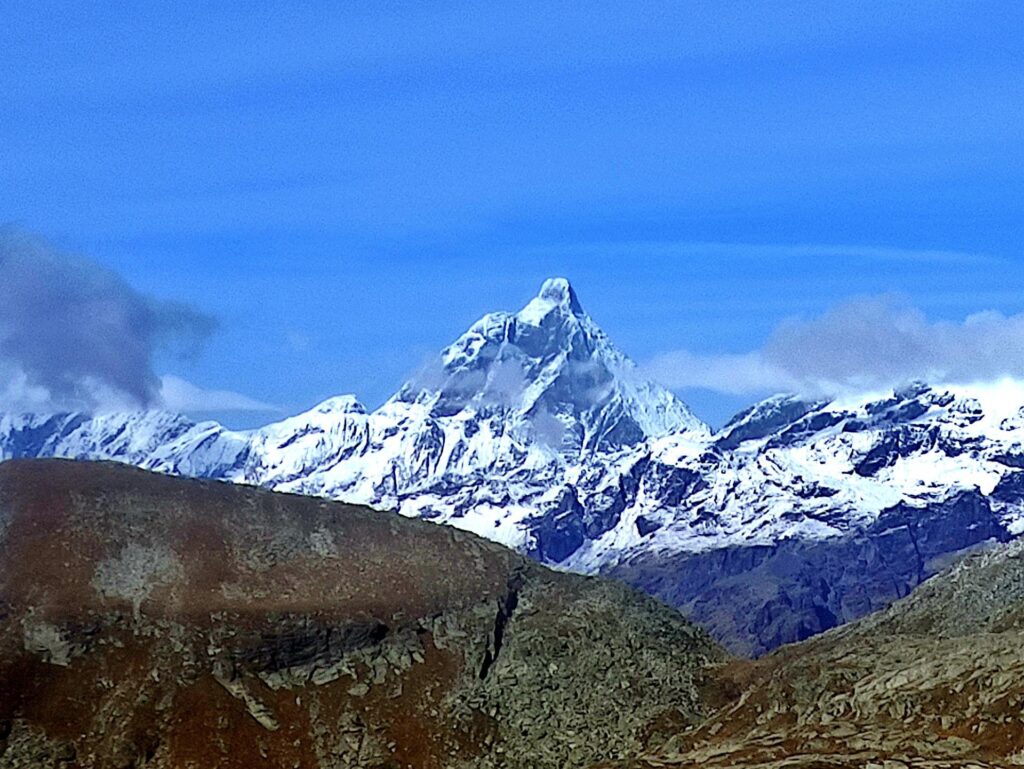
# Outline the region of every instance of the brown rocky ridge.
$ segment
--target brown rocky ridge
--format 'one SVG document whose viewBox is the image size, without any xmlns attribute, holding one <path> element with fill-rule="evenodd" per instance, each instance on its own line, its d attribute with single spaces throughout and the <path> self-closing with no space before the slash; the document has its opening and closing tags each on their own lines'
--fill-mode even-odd
<svg viewBox="0 0 1024 769">
<path fill-rule="evenodd" d="M 486 540 L 448 527 L 332 502 L 216 482 L 174 478 L 110 463 L 35 460 L 0 463 L 0 767 L 204 769 L 238 767 L 340 768 L 581 767 L 650 752 L 705 720 L 726 693 L 705 672 L 728 659 L 712 641 L 675 612 L 614 582 L 554 572 Z"/>
<path fill-rule="evenodd" d="M 671 767 L 675 769 L 766 769 L 831 767 L 885 769 L 1024 766 L 1024 539 L 975 553 L 882 612 L 754 661 L 731 661 L 718 670 L 719 685 L 726 690 L 730 680 L 739 697 L 727 703 L 696 729 L 683 730 L 652 755 L 606 765 L 634 769 Z"/>
</svg>

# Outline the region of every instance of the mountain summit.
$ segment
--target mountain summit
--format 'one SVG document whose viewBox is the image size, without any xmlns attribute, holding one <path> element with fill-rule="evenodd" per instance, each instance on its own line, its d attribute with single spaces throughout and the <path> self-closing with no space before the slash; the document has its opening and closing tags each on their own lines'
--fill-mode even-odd
<svg viewBox="0 0 1024 769">
<path fill-rule="evenodd" d="M 558 277 L 545 280 L 537 296 L 519 314 L 525 318 L 531 314 L 539 318 L 543 318 L 550 312 L 557 309 L 581 316 L 586 316 L 576 294 L 568 279 Z"/>
<path fill-rule="evenodd" d="M 433 417 L 451 417 L 468 412 L 487 415 L 499 413 L 521 438 L 540 442 L 562 453 L 609 450 L 635 445 L 647 439 L 681 431 L 707 432 L 707 428 L 671 392 L 638 376 L 635 364 L 618 350 L 584 310 L 568 279 L 554 278 L 544 282 L 538 295 L 517 313 L 497 312 L 486 315 L 441 353 L 437 361 L 404 386 L 392 401 L 425 404 Z"/>
</svg>

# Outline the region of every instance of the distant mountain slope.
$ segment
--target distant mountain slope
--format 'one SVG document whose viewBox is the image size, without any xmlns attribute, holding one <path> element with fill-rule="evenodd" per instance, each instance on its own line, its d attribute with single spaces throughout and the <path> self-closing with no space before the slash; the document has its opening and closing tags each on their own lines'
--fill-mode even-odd
<svg viewBox="0 0 1024 769">
<path fill-rule="evenodd" d="M 258 430 L 241 433 L 159 412 L 99 415 L 0 415 L 0 458 L 48 456 L 117 460 L 164 472 L 234 481 L 368 505 L 467 529 L 566 570 L 614 575 L 681 608 L 738 653 L 757 654 L 862 616 L 900 598 L 958 554 L 986 542 L 1016 537 L 1024 528 L 1024 385 L 1015 382 L 955 387 L 909 386 L 898 391 L 819 401 L 781 396 L 753 405 L 714 435 L 673 394 L 646 380 L 588 316 L 567 280 L 551 279 L 522 311 L 492 313 L 481 319 L 376 411 L 369 412 L 351 396 L 335 397 L 304 413 Z"/>
<path fill-rule="evenodd" d="M 677 613 L 616 583 L 554 572 L 470 533 L 322 500 L 226 484 L 166 477 L 119 465 L 47 460 L 0 464 L 0 765 L 7 767 L 239 767 L 523 767 L 581 766 L 654 746 L 680 725 L 696 723 L 706 712 L 704 670 L 725 654 Z"/>
<path fill-rule="evenodd" d="M 731 678 L 739 696 L 696 730 L 681 732 L 654 755 L 613 765 L 633 769 L 765 769 L 775 767 L 859 769 L 863 767 L 1008 767 L 1024 765 L 1024 652 L 1024 546 L 1020 540 L 978 553 L 939 575 L 885 611 L 797 645 L 786 647 L 756 662 L 736 662 L 718 670 L 724 681 Z"/>
<path fill-rule="evenodd" d="M 875 611 L 906 594 L 960 553 L 991 541 L 1005 541 L 1019 534 L 1024 520 L 1024 389 L 1012 382 L 995 386 L 931 388 L 919 385 L 884 397 L 872 396 L 820 404 L 777 398 L 752 408 L 697 451 L 678 452 L 668 439 L 656 443 L 652 465 L 666 468 L 655 475 L 686 486 L 675 507 L 668 502 L 672 482 L 648 486 L 649 473 L 640 486 L 638 511 L 649 533 L 645 538 L 627 527 L 633 511 L 624 512 L 619 527 L 588 546 L 597 551 L 600 568 L 676 605 L 742 654 L 759 653 Z"/>
<path fill-rule="evenodd" d="M 1009 543 L 984 549 L 969 556 L 918 588 L 909 596 L 885 610 L 867 617 L 846 629 L 834 631 L 831 637 L 840 638 L 846 643 L 871 635 L 917 635 L 936 639 L 959 638 L 1010 632 L 1024 633 L 1024 540 L 1019 539 Z"/>
</svg>

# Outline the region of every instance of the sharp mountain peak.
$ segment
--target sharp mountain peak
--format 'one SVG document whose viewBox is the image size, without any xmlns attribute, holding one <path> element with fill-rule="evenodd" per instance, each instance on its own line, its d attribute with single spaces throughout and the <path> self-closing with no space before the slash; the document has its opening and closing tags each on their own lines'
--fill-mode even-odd
<svg viewBox="0 0 1024 769">
<path fill-rule="evenodd" d="M 545 317 L 553 311 L 557 311 L 579 317 L 586 317 L 586 313 L 583 308 L 576 292 L 567 278 L 561 277 L 554 277 L 544 281 L 536 297 L 529 302 L 517 315 L 522 320 Z"/>
</svg>

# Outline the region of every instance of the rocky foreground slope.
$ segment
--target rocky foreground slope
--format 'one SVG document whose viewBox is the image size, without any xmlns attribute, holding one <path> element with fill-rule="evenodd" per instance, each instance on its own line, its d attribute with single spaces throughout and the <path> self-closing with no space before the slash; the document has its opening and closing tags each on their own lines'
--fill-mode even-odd
<svg viewBox="0 0 1024 769">
<path fill-rule="evenodd" d="M 720 685 L 727 690 L 729 680 L 738 696 L 696 729 L 681 733 L 655 754 L 614 764 L 621 768 L 729 769 L 812 768 L 824 767 L 896 769 L 911 767 L 1024 767 L 1024 542 L 1017 541 L 974 555 L 930 581 L 887 610 L 753 662 L 734 661 L 719 669 Z"/>
<path fill-rule="evenodd" d="M 185 480 L 113 464 L 43 460 L 0 463 L 0 767 L 304 768 L 581 767 L 651 749 L 688 725 L 700 723 L 721 693 L 704 671 L 726 657 L 707 636 L 666 607 L 609 581 L 553 572 L 511 551 L 456 529 L 341 504 L 217 482 Z"/>
<path fill-rule="evenodd" d="M 737 654 L 760 654 L 886 607 L 966 551 L 992 541 L 1006 541 L 1024 532 L 1024 385 L 1014 382 L 934 387 L 922 385 L 831 400 L 779 397 L 755 404 L 714 434 L 669 392 L 645 378 L 588 315 L 567 280 L 553 279 L 520 311 L 485 315 L 378 409 L 369 412 L 351 396 L 333 397 L 310 411 L 257 430 L 242 432 L 161 412 L 102 414 L 0 414 L 0 459 L 49 456 L 120 461 L 167 473 L 221 479 L 364 504 L 469 530 L 562 569 L 613 575 L 681 609 Z"/>
<path fill-rule="evenodd" d="M 612 582 L 551 571 L 511 551 L 465 532 L 331 502 L 215 482 L 178 479 L 112 464 L 49 460 L 0 463 L 0 767 L 172 767 L 549 768 L 684 769 L 950 769 L 1024 766 L 1024 540 L 987 547 L 938 575 L 886 610 L 753 661 L 731 658 L 675 612 Z"/>
</svg>

